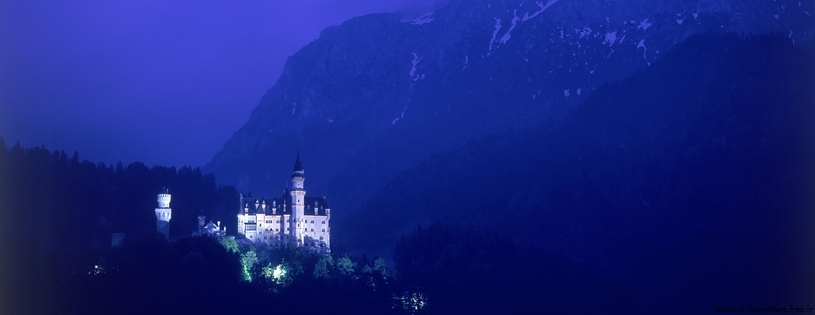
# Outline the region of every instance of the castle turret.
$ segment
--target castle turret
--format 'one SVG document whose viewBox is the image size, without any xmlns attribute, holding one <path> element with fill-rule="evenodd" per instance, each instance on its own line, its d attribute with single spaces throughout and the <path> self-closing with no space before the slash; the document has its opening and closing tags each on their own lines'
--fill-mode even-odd
<svg viewBox="0 0 815 315">
<path fill-rule="evenodd" d="M 293 189 L 291 190 L 292 206 L 292 219 L 291 226 L 294 238 L 298 240 L 298 242 L 302 242 L 304 233 L 306 227 L 304 213 L 305 204 L 304 203 L 306 191 L 304 189 L 304 172 L 300 157 L 298 152 L 292 176 L 292 185 Z"/>
<path fill-rule="evenodd" d="M 155 210 L 155 214 L 157 219 L 157 224 L 156 228 L 158 232 L 162 234 L 169 240 L 169 234 L 170 226 L 169 224 L 171 219 L 172 211 L 170 207 L 171 197 L 168 189 L 164 188 L 162 192 L 158 194 L 157 203 L 158 201 L 158 206 Z"/>
</svg>

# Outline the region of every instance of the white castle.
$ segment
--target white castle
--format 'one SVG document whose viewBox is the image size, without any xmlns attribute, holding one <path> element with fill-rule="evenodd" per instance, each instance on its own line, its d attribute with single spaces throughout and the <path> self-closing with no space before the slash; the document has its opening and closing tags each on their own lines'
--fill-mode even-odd
<svg viewBox="0 0 815 315">
<path fill-rule="evenodd" d="M 240 204 L 237 231 L 251 241 L 260 242 L 270 245 L 278 245 L 286 243 L 294 243 L 300 246 L 314 246 L 328 251 L 330 247 L 330 209 L 325 197 L 306 197 L 306 192 L 304 188 L 304 172 L 298 152 L 292 176 L 292 189 L 286 188 L 281 198 L 264 199 L 240 195 Z"/>
<path fill-rule="evenodd" d="M 156 227 L 157 231 L 165 236 L 165 238 L 169 240 L 170 221 L 172 216 L 172 211 L 170 207 L 171 196 L 165 187 L 162 192 L 157 195 L 158 206 L 155 210 L 155 214 L 157 219 L 157 225 Z"/>
</svg>

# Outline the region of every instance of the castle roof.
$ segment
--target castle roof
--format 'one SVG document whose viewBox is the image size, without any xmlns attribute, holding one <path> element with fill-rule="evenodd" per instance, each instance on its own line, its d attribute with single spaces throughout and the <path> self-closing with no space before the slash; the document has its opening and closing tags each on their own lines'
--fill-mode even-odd
<svg viewBox="0 0 815 315">
<path fill-rule="evenodd" d="M 258 213 L 262 214 L 271 215 L 292 214 L 291 197 L 285 195 L 280 198 L 271 198 L 270 201 L 266 201 L 266 209 L 264 213 L 262 203 L 255 202 L 266 199 L 258 198 L 245 197 L 241 199 L 241 213 L 243 213 L 245 207 L 248 208 L 247 214 L 253 215 Z M 304 204 L 304 215 L 326 215 L 326 209 L 330 209 L 326 197 L 305 197 Z"/>
<path fill-rule="evenodd" d="M 299 150 L 298 152 L 294 168 L 295 173 L 296 172 L 302 172 L 304 171 L 303 168 L 300 158 L 299 154 Z"/>
<path fill-rule="evenodd" d="M 203 229 L 210 230 L 218 230 L 218 226 L 212 221 L 211 221 L 203 227 L 205 228 Z"/>
</svg>

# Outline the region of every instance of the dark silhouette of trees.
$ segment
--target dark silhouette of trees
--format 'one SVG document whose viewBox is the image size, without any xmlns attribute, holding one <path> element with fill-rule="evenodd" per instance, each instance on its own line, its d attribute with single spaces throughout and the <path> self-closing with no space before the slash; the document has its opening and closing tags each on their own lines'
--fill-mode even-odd
<svg viewBox="0 0 815 315">
<path fill-rule="evenodd" d="M 213 175 L 205 175 L 197 168 L 183 167 L 179 169 L 156 166 L 149 168 L 138 161 L 125 166 L 118 162 L 116 166 L 82 160 L 76 151 L 70 157 L 63 151 L 49 151 L 42 147 L 24 148 L 18 143 L 9 148 L 2 139 L 0 150 L 0 244 L 4 259 L 3 279 L 9 279 L 9 288 L 16 287 L 0 303 L 12 310 L 23 310 L 29 307 L 42 307 L 46 312 L 53 306 L 48 303 L 33 303 L 38 297 L 54 295 L 55 282 L 59 277 L 92 264 L 99 253 L 111 247 L 111 233 L 125 233 L 127 239 L 150 238 L 155 231 L 155 218 L 156 196 L 163 186 L 170 188 L 173 195 L 172 205 L 171 237 L 189 235 L 196 230 L 197 215 L 202 212 L 210 218 L 228 225 L 230 220 L 234 221 L 234 208 L 229 206 L 237 203 L 237 194 L 231 186 L 217 186 Z"/>
</svg>

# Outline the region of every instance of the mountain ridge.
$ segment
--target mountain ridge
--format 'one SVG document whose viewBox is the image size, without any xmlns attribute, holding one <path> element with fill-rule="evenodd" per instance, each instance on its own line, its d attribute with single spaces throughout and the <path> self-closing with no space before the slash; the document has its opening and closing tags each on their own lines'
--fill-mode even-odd
<svg viewBox="0 0 815 315">
<path fill-rule="evenodd" d="M 761 0 L 731 4 L 725 1 L 646 2 L 641 8 L 611 1 L 550 1 L 545 2 L 503 1 L 452 1 L 418 20 L 403 21 L 397 14 L 376 14 L 357 17 L 323 31 L 320 37 L 289 58 L 277 83 L 265 94 L 247 122 L 203 168 L 239 189 L 268 195 L 283 187 L 296 148 L 302 149 L 310 190 L 328 193 L 333 205 L 350 211 L 366 199 L 372 189 L 386 181 L 397 172 L 413 166 L 427 156 L 463 144 L 468 138 L 561 119 L 594 89 L 603 83 L 621 79 L 648 65 L 677 42 L 692 34 L 714 29 L 728 29 L 736 31 L 779 32 L 796 27 L 791 39 L 806 40 L 813 20 L 802 12 L 815 11 L 789 2 L 770 4 Z M 757 11 L 776 5 L 784 8 L 778 19 L 769 14 L 758 17 Z"/>
<path fill-rule="evenodd" d="M 741 38 L 732 34 L 706 33 L 689 38 L 652 65 L 626 79 L 602 86 L 557 126 L 546 125 L 490 135 L 422 161 L 418 166 L 397 175 L 354 215 L 335 219 L 336 243 L 346 244 L 349 251 L 387 254 L 398 237 L 420 226 L 437 223 L 468 225 L 489 231 L 498 230 L 526 243 L 541 246 L 568 261 L 586 264 L 622 286 L 643 287 L 661 297 L 684 296 L 706 303 L 710 296 L 693 296 L 694 288 L 712 283 L 723 299 L 753 298 L 768 302 L 788 298 L 801 299 L 814 289 L 806 279 L 815 279 L 815 273 L 807 272 L 812 262 L 812 239 L 807 236 L 815 218 L 811 210 L 815 203 L 809 192 L 815 188 L 815 151 L 811 145 L 815 131 L 815 95 L 812 91 L 815 53 L 777 35 Z M 773 253 L 753 259 L 746 253 Z M 768 270 L 783 270 L 775 275 Z"/>
</svg>

